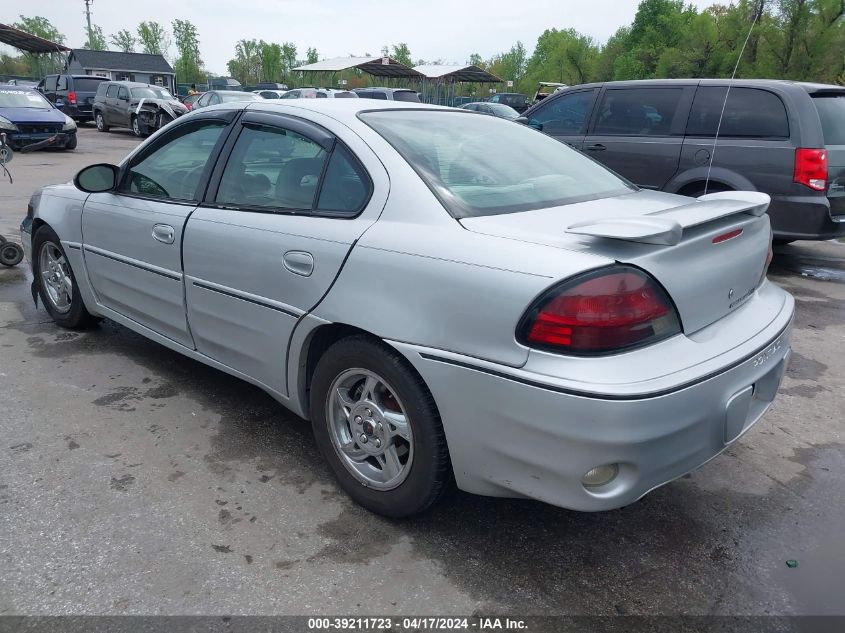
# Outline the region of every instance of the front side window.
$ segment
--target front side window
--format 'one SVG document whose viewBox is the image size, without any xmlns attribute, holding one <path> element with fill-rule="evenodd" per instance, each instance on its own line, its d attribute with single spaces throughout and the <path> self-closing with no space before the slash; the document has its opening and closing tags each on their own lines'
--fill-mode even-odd
<svg viewBox="0 0 845 633">
<path fill-rule="evenodd" d="M 365 112 L 358 116 L 389 142 L 417 172 L 453 216 L 458 218 L 509 213 L 557 206 L 619 195 L 636 189 L 602 166 L 557 140 L 524 126 L 495 117 L 476 116 L 458 111 L 396 110 Z"/>
<path fill-rule="evenodd" d="M 543 132 L 555 136 L 585 134 L 587 121 L 594 94 L 594 90 L 587 90 L 568 94 L 546 102 L 531 115 L 530 125 L 540 124 Z"/>
<path fill-rule="evenodd" d="M 215 202 L 226 205 L 294 210 L 309 210 L 313 208 L 318 185 L 327 153 L 321 146 L 307 138 L 289 130 L 275 127 L 251 125 L 243 128 L 224 170 Z"/>
<path fill-rule="evenodd" d="M 147 197 L 183 201 L 193 201 L 198 199 L 199 194 L 197 190 L 204 170 L 226 125 L 219 121 L 209 121 L 181 126 L 176 132 L 176 138 L 169 137 L 163 145 L 158 145 L 131 165 L 120 187 L 120 192 Z"/>
<path fill-rule="evenodd" d="M 687 125 L 687 136 L 714 137 L 718 129 L 719 137 L 750 138 L 789 138 L 789 127 L 786 110 L 780 98 L 767 90 L 737 87 L 731 87 L 729 95 L 726 87 L 718 87 L 704 86 L 697 89 Z M 721 126 L 718 125 L 721 116 Z"/>
<path fill-rule="evenodd" d="M 57 89 L 57 76 L 47 76 L 45 82 L 45 90 L 52 92 Z"/>
<path fill-rule="evenodd" d="M 615 89 L 607 90 L 598 109 L 598 116 L 593 134 L 600 135 L 668 136 L 671 132 L 672 122 L 683 92 L 683 88 L 636 88 L 632 89 Z"/>
</svg>

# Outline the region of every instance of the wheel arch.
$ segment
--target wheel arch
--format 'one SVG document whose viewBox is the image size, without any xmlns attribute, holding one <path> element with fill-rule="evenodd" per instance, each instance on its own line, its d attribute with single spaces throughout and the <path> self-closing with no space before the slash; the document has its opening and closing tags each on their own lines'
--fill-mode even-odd
<svg viewBox="0 0 845 633">
<path fill-rule="evenodd" d="M 673 177 L 662 189 L 667 192 L 683 195 L 703 188 L 706 181 L 724 190 L 757 191 L 757 189 L 748 178 L 732 170 L 714 166 L 708 175 L 707 166 L 700 166 L 682 172 Z"/>
</svg>

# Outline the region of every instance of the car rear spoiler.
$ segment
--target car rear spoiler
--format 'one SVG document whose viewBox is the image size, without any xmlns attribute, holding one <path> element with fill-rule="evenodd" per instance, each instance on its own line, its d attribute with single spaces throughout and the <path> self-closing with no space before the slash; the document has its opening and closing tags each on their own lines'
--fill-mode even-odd
<svg viewBox="0 0 845 633">
<path fill-rule="evenodd" d="M 674 245 L 681 241 L 684 229 L 696 226 L 735 214 L 745 214 L 759 217 L 765 213 L 770 203 L 770 197 L 765 193 L 745 191 L 729 191 L 707 194 L 688 204 L 659 211 L 644 216 L 614 217 L 591 220 L 570 225 L 565 229 L 567 233 L 653 244 Z"/>
</svg>

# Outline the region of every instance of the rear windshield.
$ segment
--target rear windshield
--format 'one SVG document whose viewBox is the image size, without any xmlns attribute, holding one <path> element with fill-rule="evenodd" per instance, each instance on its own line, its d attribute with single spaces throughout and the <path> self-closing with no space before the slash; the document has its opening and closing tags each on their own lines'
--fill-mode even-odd
<svg viewBox="0 0 845 633">
<path fill-rule="evenodd" d="M 418 93 L 409 90 L 407 91 L 395 91 L 393 94 L 393 100 L 398 101 L 420 103 Z"/>
<path fill-rule="evenodd" d="M 819 114 L 823 131 L 825 145 L 829 146 L 834 145 L 845 145 L 845 94 L 839 95 L 821 95 L 813 97 L 813 101 Z"/>
<path fill-rule="evenodd" d="M 239 93 L 229 92 L 219 92 L 218 94 L 220 97 L 222 102 L 247 101 L 248 100 L 258 100 L 263 99 L 258 95 L 251 93 L 245 93 L 237 92 Z"/>
<path fill-rule="evenodd" d="M 394 110 L 365 112 L 358 116 L 389 142 L 419 174 L 453 216 L 459 218 L 509 213 L 556 206 L 628 193 L 635 188 L 602 166 L 566 145 L 530 128 L 506 120 L 459 111 Z"/>
<path fill-rule="evenodd" d="M 94 92 L 98 90 L 99 85 L 105 81 L 109 81 L 105 78 L 84 78 L 75 77 L 73 80 L 75 90 L 81 92 Z"/>
<path fill-rule="evenodd" d="M 498 102 L 510 106 L 519 106 L 524 105 L 526 100 L 524 95 L 520 94 L 501 94 Z"/>
</svg>

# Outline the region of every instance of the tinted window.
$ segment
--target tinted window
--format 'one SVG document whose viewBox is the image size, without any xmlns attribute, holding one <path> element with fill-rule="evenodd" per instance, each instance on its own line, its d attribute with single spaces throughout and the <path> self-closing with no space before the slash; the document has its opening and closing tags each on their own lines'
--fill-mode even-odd
<svg viewBox="0 0 845 633">
<path fill-rule="evenodd" d="M 358 98 L 357 94 L 353 92 L 349 91 L 339 91 L 335 93 L 334 94 L 334 98 Z"/>
<path fill-rule="evenodd" d="M 45 90 L 50 91 L 55 91 L 57 86 L 57 76 L 48 76 L 45 80 Z"/>
<path fill-rule="evenodd" d="M 529 128 L 498 118 L 451 111 L 395 111 L 364 112 L 358 116 L 394 146 L 438 196 L 442 204 L 456 217 L 488 215 L 551 207 L 631 192 L 631 187 L 614 174 L 563 143 Z"/>
<path fill-rule="evenodd" d="M 74 78 L 74 89 L 78 91 L 88 92 L 92 92 L 97 90 L 100 84 L 104 83 L 104 79 L 96 78 L 86 78 Z"/>
<path fill-rule="evenodd" d="M 518 94 L 510 94 L 506 95 L 501 95 L 499 102 L 512 107 L 515 106 L 521 106 L 525 104 L 525 99 L 524 95 Z"/>
<path fill-rule="evenodd" d="M 108 86 L 107 93 L 106 97 L 112 97 L 112 98 L 117 96 L 118 86 L 113 84 Z"/>
<path fill-rule="evenodd" d="M 387 97 L 385 93 L 374 91 L 368 91 L 359 93 L 358 92 L 360 98 L 366 98 L 380 100 L 387 100 Z"/>
<path fill-rule="evenodd" d="M 215 121 L 181 126 L 175 138 L 170 137 L 163 146 L 159 145 L 150 152 L 142 154 L 139 161 L 131 166 L 120 188 L 124 192 L 136 194 L 148 197 L 178 200 L 196 200 L 198 195 L 197 187 L 209 158 L 225 126 L 225 123 Z"/>
<path fill-rule="evenodd" d="M 277 93 L 269 91 L 261 91 L 260 96 L 266 99 L 277 99 L 280 97 Z"/>
<path fill-rule="evenodd" d="M 598 117 L 593 134 L 600 135 L 668 136 L 670 132 L 673 119 L 683 92 L 682 88 L 637 88 L 633 89 L 615 89 L 606 91 L 598 110 Z"/>
<path fill-rule="evenodd" d="M 845 95 L 839 95 L 837 96 L 824 96 L 814 97 L 813 101 L 819 113 L 823 131 L 825 145 L 845 145 Z"/>
<path fill-rule="evenodd" d="M 358 164 L 352 157 L 346 148 L 338 144 L 333 152 L 328 164 L 317 207 L 320 211 L 340 212 L 344 214 L 354 214 L 362 209 L 369 195 L 369 179 Z"/>
<path fill-rule="evenodd" d="M 252 126 L 243 128 L 225 168 L 216 198 L 216 202 L 229 205 L 286 209 L 312 209 L 326 154 L 322 147 L 305 137 L 291 131 L 275 127 Z"/>
<path fill-rule="evenodd" d="M 779 97 L 769 91 L 749 88 L 732 87 L 725 104 L 727 87 L 698 87 L 687 124 L 687 135 L 709 137 L 715 136 L 722 110 L 724 105 L 724 115 L 718 135 L 725 137 L 754 138 L 789 138 L 789 128 L 786 110 Z"/>
<path fill-rule="evenodd" d="M 396 101 L 420 103 L 419 95 L 416 92 L 408 90 L 401 90 L 393 92 L 393 99 Z"/>
<path fill-rule="evenodd" d="M 531 115 L 531 123 L 542 123 L 542 131 L 551 135 L 584 134 L 589 110 L 595 90 L 588 90 L 565 95 L 546 102 Z"/>
</svg>

